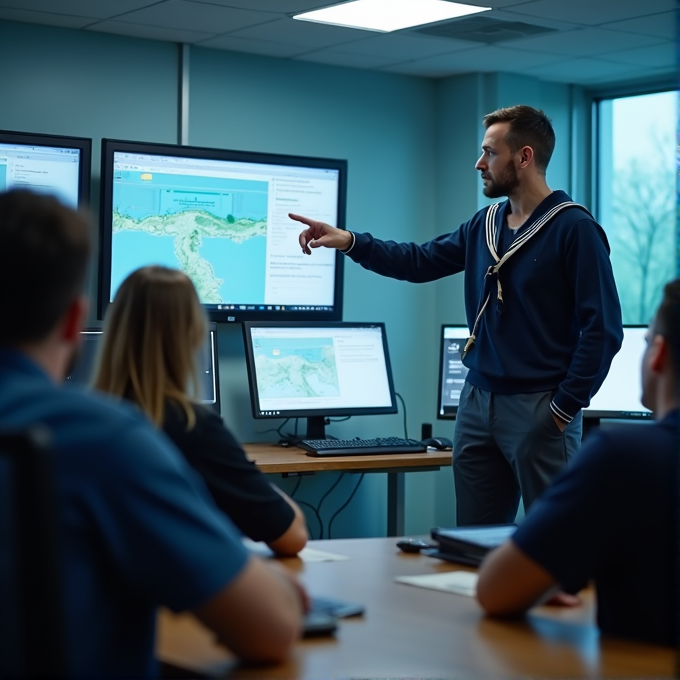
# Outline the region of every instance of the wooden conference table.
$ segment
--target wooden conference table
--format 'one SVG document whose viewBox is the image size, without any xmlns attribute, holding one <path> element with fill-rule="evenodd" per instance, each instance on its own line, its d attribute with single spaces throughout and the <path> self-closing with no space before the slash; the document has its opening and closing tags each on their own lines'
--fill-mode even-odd
<svg viewBox="0 0 680 680">
<path fill-rule="evenodd" d="M 404 534 L 405 472 L 437 470 L 444 466 L 451 466 L 452 451 L 438 451 L 409 454 L 392 454 L 326 457 L 318 458 L 307 456 L 304 451 L 296 447 L 284 447 L 268 444 L 245 444 L 244 448 L 249 459 L 253 460 L 264 473 L 273 474 L 281 474 L 285 477 L 333 471 L 357 473 L 380 472 L 388 474 L 387 505 L 387 536 L 400 536 Z"/>
<path fill-rule="evenodd" d="M 537 607 L 522 621 L 497 621 L 485 618 L 474 598 L 396 583 L 394 576 L 427 574 L 467 568 L 424 556 L 399 553 L 393 538 L 312 541 L 309 547 L 351 557 L 350 561 L 304 562 L 296 558 L 281 561 L 297 572 L 311 595 L 335 597 L 364 604 L 367 610 L 363 617 L 342 620 L 334 637 L 303 640 L 296 645 L 289 661 L 279 666 L 251 668 L 239 666 L 228 652 L 214 643 L 213 636 L 191 616 L 161 612 L 156 654 L 161 661 L 194 674 L 216 675 L 234 680 L 306 680 L 326 678 L 378 678 L 401 677 L 470 680 L 530 677 L 553 678 L 672 677 L 674 669 L 673 649 L 622 640 L 601 638 L 593 622 L 594 610 L 592 592 L 584 592 L 582 606 L 569 609 Z"/>
</svg>

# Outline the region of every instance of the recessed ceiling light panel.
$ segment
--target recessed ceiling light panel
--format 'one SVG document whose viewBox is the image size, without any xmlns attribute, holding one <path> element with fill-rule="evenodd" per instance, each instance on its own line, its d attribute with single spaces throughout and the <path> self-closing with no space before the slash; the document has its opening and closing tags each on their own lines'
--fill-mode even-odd
<svg viewBox="0 0 680 680">
<path fill-rule="evenodd" d="M 481 7 L 442 0 L 354 0 L 349 2 L 295 15 L 294 19 L 381 32 L 390 32 L 415 26 L 433 23 L 490 10 L 490 7 Z"/>
</svg>

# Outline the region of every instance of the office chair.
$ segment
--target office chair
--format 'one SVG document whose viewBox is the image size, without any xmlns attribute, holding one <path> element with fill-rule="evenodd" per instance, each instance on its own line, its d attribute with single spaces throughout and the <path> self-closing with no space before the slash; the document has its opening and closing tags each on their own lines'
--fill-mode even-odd
<svg viewBox="0 0 680 680">
<path fill-rule="evenodd" d="M 21 431 L 0 430 L 0 457 L 9 457 L 12 501 L 15 567 L 18 597 L 17 628 L 20 640 L 19 651 L 19 677 L 62 677 L 66 675 L 66 659 L 62 628 L 63 622 L 59 568 L 55 494 L 50 446 L 51 434 L 45 426 L 35 425 Z"/>
</svg>

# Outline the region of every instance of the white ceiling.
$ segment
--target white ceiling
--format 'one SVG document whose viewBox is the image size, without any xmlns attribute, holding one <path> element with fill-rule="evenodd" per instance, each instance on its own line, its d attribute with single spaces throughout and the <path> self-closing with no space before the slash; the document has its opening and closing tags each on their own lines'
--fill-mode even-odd
<svg viewBox="0 0 680 680">
<path fill-rule="evenodd" d="M 468 4 L 492 6 L 492 11 L 474 16 L 511 22 L 552 30 L 531 36 L 511 35 L 510 39 L 494 42 L 492 32 L 487 42 L 421 33 L 419 28 L 386 34 L 292 20 L 293 13 L 335 4 L 332 0 L 0 0 L 0 19 L 34 23 L 196 45 L 202 47 L 342 66 L 435 78 L 471 72 L 515 72 L 547 80 L 593 86 L 645 79 L 661 79 L 676 74 L 676 31 L 678 6 L 675 0 L 466 0 Z M 449 31 L 466 17 L 430 27 Z"/>
</svg>

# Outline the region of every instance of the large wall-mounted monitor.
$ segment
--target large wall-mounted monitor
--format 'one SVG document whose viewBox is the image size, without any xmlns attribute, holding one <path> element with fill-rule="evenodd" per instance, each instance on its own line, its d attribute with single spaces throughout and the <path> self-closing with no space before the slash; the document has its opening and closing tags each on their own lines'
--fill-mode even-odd
<svg viewBox="0 0 680 680">
<path fill-rule="evenodd" d="M 253 416 L 257 418 L 307 418 L 306 439 L 325 439 L 325 418 L 334 417 L 396 413 L 397 409 L 384 323 L 304 322 L 277 323 L 273 322 L 246 322 L 243 326 L 246 358 Z"/>
<path fill-rule="evenodd" d="M 26 189 L 41 193 L 52 194 L 69 207 L 76 208 L 88 206 L 89 200 L 91 157 L 91 139 L 85 138 L 5 131 L 0 131 L 0 191 L 15 189 Z"/>
<path fill-rule="evenodd" d="M 440 341 L 439 380 L 437 419 L 456 419 L 460 399 L 460 395 L 463 388 L 468 370 L 462 363 L 462 355 L 465 344 L 470 335 L 467 325 L 443 325 L 441 330 Z"/>
<path fill-rule="evenodd" d="M 219 371 L 217 348 L 217 331 L 215 323 L 211 323 L 206 341 L 201 348 L 197 361 L 199 388 L 199 396 L 202 403 L 220 414 Z M 95 365 L 103 332 L 101 329 L 86 329 L 81 332 L 81 345 L 77 360 L 66 379 L 66 384 L 86 386 L 90 384 L 94 376 Z"/>
<path fill-rule="evenodd" d="M 293 211 L 345 229 L 346 161 L 171 145 L 149 144 L 103 139 L 102 146 L 100 317 L 126 275 L 140 266 L 159 264 L 181 269 L 189 275 L 213 321 L 284 319 L 295 320 L 338 320 L 342 318 L 343 255 L 334 250 L 321 248 L 311 258 L 302 253 L 297 238 L 303 226 L 287 217 Z"/>
<path fill-rule="evenodd" d="M 602 386 L 592 399 L 589 407 L 583 410 L 584 417 L 591 419 L 652 419 L 652 412 L 641 404 L 641 361 L 646 345 L 645 337 L 647 332 L 647 326 L 623 326 L 623 340 L 621 348 L 614 358 L 607 376 Z"/>
</svg>

